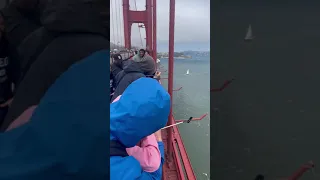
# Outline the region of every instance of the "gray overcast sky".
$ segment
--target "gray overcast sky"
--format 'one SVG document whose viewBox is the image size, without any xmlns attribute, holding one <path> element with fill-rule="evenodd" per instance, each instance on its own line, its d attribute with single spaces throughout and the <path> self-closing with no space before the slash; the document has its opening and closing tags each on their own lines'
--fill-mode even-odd
<svg viewBox="0 0 320 180">
<path fill-rule="evenodd" d="M 209 43 L 210 39 L 210 0 L 176 0 L 176 1 L 175 43 L 189 43 L 194 42 L 205 43 Z M 115 42 L 120 41 L 122 45 L 124 40 L 118 40 L 123 37 L 123 31 L 122 0 L 110 0 L 111 10 L 110 14 L 111 26 L 110 32 L 111 42 Z M 157 0 L 157 39 L 158 43 L 164 42 L 168 41 L 169 17 L 169 0 Z M 141 42 L 139 33 L 139 29 L 137 24 L 133 24 L 132 29 L 132 45 L 136 45 L 141 46 Z M 139 10 L 145 10 L 145 0 L 136 0 L 137 8 Z M 143 41 L 143 46 L 145 46 L 145 29 L 142 28 L 140 29 Z M 130 0 L 130 9 L 135 10 L 134 0 Z M 116 19 L 116 13 L 122 19 Z M 115 9 L 117 6 L 117 12 Z M 118 28 L 118 34 L 117 31 L 117 26 Z"/>
</svg>

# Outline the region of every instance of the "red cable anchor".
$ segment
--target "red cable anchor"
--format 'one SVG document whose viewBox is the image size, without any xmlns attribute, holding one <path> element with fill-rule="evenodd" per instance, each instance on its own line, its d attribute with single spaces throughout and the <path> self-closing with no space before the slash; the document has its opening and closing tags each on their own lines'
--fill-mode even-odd
<svg viewBox="0 0 320 180">
<path fill-rule="evenodd" d="M 309 170 L 313 169 L 315 166 L 313 162 L 311 161 L 307 163 L 302 165 L 298 170 L 293 173 L 293 175 L 292 175 L 287 178 L 281 178 L 281 180 L 297 180 L 302 177 L 303 174 Z M 260 174 L 256 176 L 255 180 L 264 180 L 264 176 Z"/>
<path fill-rule="evenodd" d="M 231 80 L 224 81 L 226 82 L 219 88 L 214 88 L 209 91 L 213 92 L 220 92 L 224 90 L 231 82 L 235 80 L 233 77 Z"/>
<path fill-rule="evenodd" d="M 307 163 L 302 165 L 297 171 L 295 171 L 293 175 L 287 178 L 287 180 L 298 180 L 303 174 L 309 170 L 313 169 L 315 166 L 313 162 L 311 161 Z"/>
<path fill-rule="evenodd" d="M 182 87 L 181 87 L 177 89 L 172 90 L 174 91 L 178 91 L 182 89 Z"/>
<path fill-rule="evenodd" d="M 197 118 L 193 118 L 189 121 L 199 121 L 206 117 L 208 114 L 209 113 L 206 113 L 201 116 Z M 178 123 L 179 122 L 183 122 L 187 120 L 175 120 L 175 122 L 177 122 Z"/>
</svg>

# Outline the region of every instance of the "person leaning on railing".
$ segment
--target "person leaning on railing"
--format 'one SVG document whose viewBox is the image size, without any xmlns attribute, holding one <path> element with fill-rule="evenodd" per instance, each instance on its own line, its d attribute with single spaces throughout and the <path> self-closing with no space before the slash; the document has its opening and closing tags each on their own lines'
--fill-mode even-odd
<svg viewBox="0 0 320 180">
<path fill-rule="evenodd" d="M 142 77 L 149 77 L 153 78 L 155 76 L 156 70 L 156 66 L 155 61 L 151 58 L 144 58 L 137 61 L 138 60 L 128 61 L 121 61 L 123 60 L 115 61 L 111 66 L 111 72 L 113 76 L 113 86 L 115 90 L 113 97 L 111 98 L 111 102 L 117 97 L 122 94 L 127 87 L 134 81 Z M 152 57 L 148 55 L 147 55 L 145 56 Z"/>
<path fill-rule="evenodd" d="M 161 129 L 159 131 L 144 138 L 135 146 L 130 148 L 126 148 L 126 150 L 129 156 L 133 156 L 136 160 L 138 160 L 143 170 L 147 172 L 153 172 L 157 171 L 160 166 L 161 162 L 161 153 L 159 147 L 159 145 L 161 149 L 162 143 Z M 120 94 L 112 103 L 114 103 L 120 100 L 121 96 Z"/>
<path fill-rule="evenodd" d="M 143 77 L 131 83 L 125 90 L 119 100 L 110 104 L 110 180 L 141 179 L 160 180 L 162 177 L 162 170 L 164 162 L 164 146 L 161 135 L 161 129 L 166 125 L 168 116 L 170 111 L 170 96 L 164 88 L 156 81 L 150 78 Z M 161 158 L 160 162 L 156 162 L 152 168 L 153 169 L 147 168 L 143 161 L 151 157 L 145 157 L 141 158 L 142 153 L 130 152 L 128 154 L 128 148 L 141 149 L 135 146 L 150 134 L 154 134 L 157 142 Z"/>
<path fill-rule="evenodd" d="M 4 26 L 5 35 L 10 47 L 9 54 L 10 79 L 14 82 L 15 89 L 14 94 L 14 99 L 3 122 L 0 125 L 0 131 L 5 131 L 13 121 L 32 105 L 38 104 L 48 89 L 62 73 L 64 73 L 70 66 L 95 52 L 106 48 L 110 45 L 109 36 L 109 15 L 108 2 L 104 0 L 55 0 L 51 1 L 45 0 L 11 0 L 9 5 L 0 11 L 1 15 L 4 20 Z"/>
<path fill-rule="evenodd" d="M 109 25 L 109 16 L 104 16 L 103 12 L 108 11 L 109 2 L 105 0 L 13 0 L 8 7 L 0 11 L 5 20 L 5 35 L 10 45 L 14 44 L 13 48 L 19 52 L 10 55 L 19 55 L 15 62 L 18 64 L 16 73 L 18 82 L 13 101 L 1 127 L 0 140 L 0 180 L 27 179 L 33 180 L 56 179 L 74 180 L 85 179 L 106 179 L 110 177 L 109 172 L 108 141 L 109 136 L 108 107 L 108 97 L 106 83 L 108 77 L 106 76 L 108 64 L 106 60 L 110 58 L 108 46 L 110 45 L 109 36 Z M 40 7 L 38 2 L 46 2 L 46 9 L 40 9 L 43 13 L 36 18 L 42 21 L 39 28 L 33 29 L 34 25 L 21 11 L 28 11 L 27 7 L 36 7 L 33 12 Z M 30 118 L 30 108 L 34 105 L 38 105 L 33 114 Z M 27 116 L 20 118 L 27 111 Z M 51 33 L 56 34 L 51 38 Z"/>
</svg>

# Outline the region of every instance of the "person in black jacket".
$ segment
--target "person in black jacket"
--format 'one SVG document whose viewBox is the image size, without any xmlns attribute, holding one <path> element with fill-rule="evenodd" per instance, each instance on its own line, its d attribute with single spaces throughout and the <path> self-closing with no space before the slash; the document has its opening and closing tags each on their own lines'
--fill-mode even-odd
<svg viewBox="0 0 320 180">
<path fill-rule="evenodd" d="M 4 36 L 3 27 L 1 27 L 1 24 L 3 24 L 3 22 L 1 18 L 0 19 L 0 125 L 4 119 L 6 115 L 8 110 L 8 106 L 6 104 L 12 97 L 13 96 L 11 79 L 9 79 L 10 76 L 8 75 L 9 67 L 8 48 L 8 43 Z"/>
<path fill-rule="evenodd" d="M 153 60 L 151 59 L 146 59 L 145 61 L 137 62 L 131 60 L 125 61 L 115 61 L 111 66 L 111 71 L 113 75 L 113 86 L 115 89 L 115 91 L 112 98 L 111 99 L 111 103 L 117 97 L 122 94 L 127 87 L 134 81 L 142 77 L 149 77 L 153 78 L 154 75 L 156 70 L 155 67 L 155 62 L 150 60 Z"/>
<path fill-rule="evenodd" d="M 114 76 L 114 86 L 115 90 L 113 95 L 111 99 L 111 101 L 112 103 L 114 99 L 123 93 L 126 88 L 134 81 L 142 77 L 146 77 L 143 70 L 140 67 L 138 63 L 132 61 L 129 63 L 122 69 L 124 70 L 116 70 L 119 72 L 115 75 Z M 116 66 L 111 66 L 114 67 Z"/>
<path fill-rule="evenodd" d="M 108 39 L 109 35 L 109 15 L 108 2 L 104 0 L 56 0 L 52 1 L 44 0 L 13 0 L 13 2 L 0 11 L 1 16 L 4 20 L 4 32 L 9 45 L 9 56 L 13 82 L 15 85 L 14 97 L 6 117 L 0 127 L 0 131 L 4 131 L 11 123 L 15 119 L 25 110 L 30 106 L 38 104 L 41 99 L 48 89 L 62 73 L 66 71 L 71 65 L 100 50 L 109 49 L 110 43 Z M 83 82 L 85 88 L 87 82 Z"/>
</svg>

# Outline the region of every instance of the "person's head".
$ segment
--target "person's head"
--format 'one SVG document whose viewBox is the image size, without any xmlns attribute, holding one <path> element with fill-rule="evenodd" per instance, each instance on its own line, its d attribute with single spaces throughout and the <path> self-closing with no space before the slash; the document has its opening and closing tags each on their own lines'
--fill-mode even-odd
<svg viewBox="0 0 320 180">
<path fill-rule="evenodd" d="M 155 80 L 151 78 L 140 78 L 129 85 L 124 92 L 121 97 L 119 101 L 110 104 L 110 140 L 117 140 L 121 142 L 125 147 L 132 147 L 136 145 L 141 139 L 157 131 L 166 125 L 170 109 L 170 96 L 162 86 Z"/>
<path fill-rule="evenodd" d="M 139 51 L 139 55 L 140 57 L 144 57 L 144 56 L 146 52 L 144 49 L 140 49 Z"/>
<path fill-rule="evenodd" d="M 134 51 L 135 54 L 138 54 L 138 51 Z"/>
<path fill-rule="evenodd" d="M 133 58 L 133 62 L 137 63 L 137 65 L 135 66 L 139 67 L 139 69 L 142 73 L 148 77 L 153 77 L 153 74 L 154 76 L 156 70 L 156 66 L 155 62 L 151 56 L 146 56 L 142 58 Z"/>
</svg>

